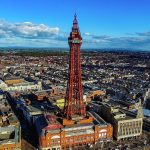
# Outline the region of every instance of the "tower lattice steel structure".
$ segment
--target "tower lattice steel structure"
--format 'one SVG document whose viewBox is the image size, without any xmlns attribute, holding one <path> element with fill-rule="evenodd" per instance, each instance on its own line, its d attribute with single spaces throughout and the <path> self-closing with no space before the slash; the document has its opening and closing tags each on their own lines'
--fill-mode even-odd
<svg viewBox="0 0 150 150">
<path fill-rule="evenodd" d="M 84 117 L 86 116 L 86 112 L 85 107 L 83 101 L 83 92 L 81 74 L 81 68 L 80 53 L 80 49 L 82 42 L 82 37 L 81 37 L 78 25 L 78 22 L 75 14 L 74 18 L 72 30 L 70 33 L 70 37 L 68 38 L 68 42 L 70 47 L 70 51 L 69 66 L 68 80 L 66 93 L 64 111 L 64 115 L 65 115 L 67 119 L 71 119 L 75 116 L 79 116 Z"/>
</svg>

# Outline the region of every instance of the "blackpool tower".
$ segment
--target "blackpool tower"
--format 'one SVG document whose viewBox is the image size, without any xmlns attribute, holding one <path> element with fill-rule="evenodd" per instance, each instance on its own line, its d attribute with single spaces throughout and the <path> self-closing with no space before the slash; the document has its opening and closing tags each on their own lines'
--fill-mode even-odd
<svg viewBox="0 0 150 150">
<path fill-rule="evenodd" d="M 70 49 L 69 68 L 68 76 L 68 80 L 66 93 L 64 110 L 64 114 L 67 120 L 68 118 L 69 120 L 78 117 L 82 117 L 83 119 L 86 115 L 86 113 L 85 106 L 83 100 L 83 92 L 81 74 L 81 66 L 80 53 L 80 49 L 82 42 L 82 38 L 79 30 L 78 23 L 76 15 L 75 14 L 74 18 L 72 30 L 68 39 L 68 41 Z"/>
</svg>

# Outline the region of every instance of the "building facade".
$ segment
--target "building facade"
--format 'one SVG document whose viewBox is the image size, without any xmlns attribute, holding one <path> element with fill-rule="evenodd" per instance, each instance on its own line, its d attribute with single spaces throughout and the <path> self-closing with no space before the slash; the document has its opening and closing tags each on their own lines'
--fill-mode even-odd
<svg viewBox="0 0 150 150">
<path fill-rule="evenodd" d="M 42 150 L 64 150 L 72 148 L 80 147 L 88 145 L 91 146 L 95 144 L 100 141 L 102 141 L 106 142 L 112 140 L 113 128 L 111 124 L 107 124 L 104 120 L 103 121 L 100 117 L 96 119 L 94 116 L 95 121 L 87 124 L 83 123 L 84 124 L 77 124 L 69 126 L 63 126 L 62 123 L 61 123 L 57 121 L 59 119 L 54 115 L 48 115 L 46 116 L 42 116 L 37 119 L 35 123 L 36 124 L 36 128 L 39 135 L 39 149 Z"/>
<path fill-rule="evenodd" d="M 135 119 L 129 118 L 131 119 L 120 120 L 116 121 L 116 123 L 114 125 L 114 137 L 118 140 L 132 137 L 136 137 L 142 135 L 142 131 L 143 119 L 141 118 L 133 118 Z"/>
<path fill-rule="evenodd" d="M 0 88 L 5 91 L 21 91 L 36 90 L 42 90 L 42 85 L 40 81 L 36 83 L 32 82 L 22 81 L 22 80 L 20 81 L 19 79 L 18 83 L 15 79 L 15 82 L 14 82 L 10 80 L 8 80 L 10 81 L 5 83 L 4 81 L 0 80 Z"/>
<path fill-rule="evenodd" d="M 119 140 L 132 137 L 136 137 L 142 135 L 143 117 L 142 115 L 137 115 L 136 117 L 130 112 L 129 111 L 125 112 L 126 111 L 122 109 L 117 106 L 113 106 L 110 104 L 102 103 L 102 104 L 101 108 L 100 113 L 106 120 L 107 121 L 113 125 L 113 135 L 115 139 Z"/>
</svg>

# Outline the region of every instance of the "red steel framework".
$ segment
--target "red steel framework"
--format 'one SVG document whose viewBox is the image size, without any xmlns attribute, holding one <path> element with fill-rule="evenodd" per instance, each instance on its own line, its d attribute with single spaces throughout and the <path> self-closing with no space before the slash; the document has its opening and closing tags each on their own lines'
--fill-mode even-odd
<svg viewBox="0 0 150 150">
<path fill-rule="evenodd" d="M 81 74 L 81 68 L 80 53 L 80 49 L 82 42 L 82 38 L 79 30 L 78 23 L 76 16 L 75 14 L 74 18 L 72 30 L 70 33 L 70 37 L 68 38 L 68 42 L 70 47 L 70 51 L 69 66 L 68 80 L 66 93 L 64 111 L 64 115 L 65 115 L 67 119 L 71 119 L 75 116 L 80 116 L 84 117 L 86 116 L 86 112 L 85 107 L 83 100 L 83 92 Z"/>
</svg>

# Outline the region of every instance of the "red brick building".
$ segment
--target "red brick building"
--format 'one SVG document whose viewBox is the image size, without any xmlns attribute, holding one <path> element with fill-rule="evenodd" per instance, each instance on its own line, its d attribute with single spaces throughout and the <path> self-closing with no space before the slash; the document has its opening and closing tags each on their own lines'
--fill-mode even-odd
<svg viewBox="0 0 150 150">
<path fill-rule="evenodd" d="M 111 124 L 107 124 L 102 118 L 95 113 L 94 112 L 90 112 L 90 115 L 94 118 L 92 122 L 88 123 L 81 123 L 77 122 L 76 124 L 68 125 L 64 126 L 61 122 L 61 119 L 56 117 L 56 116 L 51 114 L 51 115 L 44 116 L 37 119 L 36 124 L 37 131 L 39 135 L 39 148 L 42 150 L 59 150 L 68 149 L 72 147 L 88 145 L 89 144 L 93 145 L 99 141 L 107 141 L 112 139 L 113 129 L 112 125 Z"/>
</svg>

